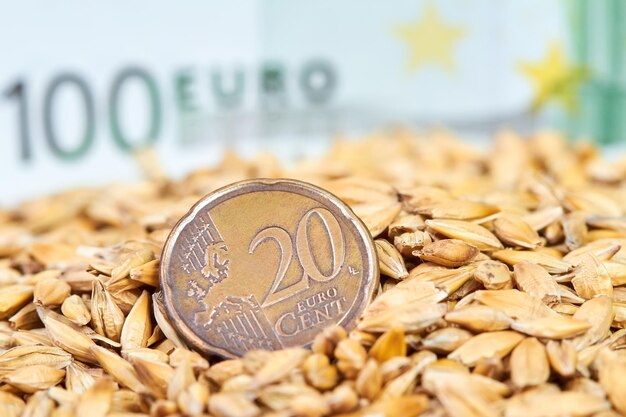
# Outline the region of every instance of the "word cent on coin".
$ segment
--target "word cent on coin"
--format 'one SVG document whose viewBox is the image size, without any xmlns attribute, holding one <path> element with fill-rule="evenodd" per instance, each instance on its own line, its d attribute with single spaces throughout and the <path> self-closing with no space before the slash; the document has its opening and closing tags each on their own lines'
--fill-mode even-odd
<svg viewBox="0 0 626 417">
<path fill-rule="evenodd" d="M 252 349 L 277 349 L 310 344 L 316 334 L 329 325 L 338 324 L 350 329 L 371 299 L 378 282 L 378 268 L 374 246 L 369 232 L 348 206 L 327 191 L 300 181 L 281 179 L 243 181 L 222 188 L 203 198 L 174 227 L 164 247 L 161 262 L 161 281 L 166 309 L 174 325 L 187 341 L 199 350 L 227 357 L 239 356 Z"/>
</svg>

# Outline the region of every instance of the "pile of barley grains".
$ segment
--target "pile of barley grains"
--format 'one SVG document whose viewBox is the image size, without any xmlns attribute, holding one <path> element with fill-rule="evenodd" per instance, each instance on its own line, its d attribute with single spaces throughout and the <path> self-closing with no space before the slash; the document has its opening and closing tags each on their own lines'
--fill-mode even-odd
<svg viewBox="0 0 626 417">
<path fill-rule="evenodd" d="M 148 152 L 139 158 L 148 179 L 140 184 L 74 190 L 31 201 L 0 213 L 0 416 L 57 417 L 204 416 L 227 417 L 286 416 L 318 417 L 331 415 L 408 417 L 413 416 L 487 417 L 580 416 L 608 417 L 626 415 L 626 206 L 626 159 L 604 162 L 597 149 L 585 144 L 570 145 L 555 133 L 522 138 L 510 132 L 498 134 L 491 149 L 478 151 L 442 132 L 423 136 L 398 131 L 353 142 L 337 142 L 325 157 L 282 168 L 270 154 L 245 161 L 230 153 L 217 168 L 195 171 L 179 182 L 167 179 Z M 318 184 L 344 199 L 363 220 L 375 238 L 381 269 L 381 289 L 352 332 L 330 327 L 317 336 L 310 350 L 295 348 L 277 352 L 253 351 L 235 360 L 208 359 L 189 349 L 175 332 L 164 311 L 158 283 L 159 257 L 165 239 L 176 221 L 203 195 L 225 184 L 252 177 L 291 177 Z"/>
</svg>

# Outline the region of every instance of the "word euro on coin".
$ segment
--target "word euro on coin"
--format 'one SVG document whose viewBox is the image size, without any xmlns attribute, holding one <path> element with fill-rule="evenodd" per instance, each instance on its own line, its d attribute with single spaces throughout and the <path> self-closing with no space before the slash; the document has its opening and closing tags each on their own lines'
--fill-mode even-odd
<svg viewBox="0 0 626 417">
<path fill-rule="evenodd" d="M 253 180 L 231 184 L 204 197 L 174 227 L 163 249 L 160 276 L 166 310 L 172 322 L 185 339 L 199 350 L 233 358 L 253 349 L 277 349 L 310 344 L 317 333 L 329 325 L 338 324 L 350 330 L 371 299 L 378 284 L 378 267 L 374 245 L 367 229 L 346 204 L 325 190 L 300 181 L 280 179 L 276 180 Z"/>
</svg>

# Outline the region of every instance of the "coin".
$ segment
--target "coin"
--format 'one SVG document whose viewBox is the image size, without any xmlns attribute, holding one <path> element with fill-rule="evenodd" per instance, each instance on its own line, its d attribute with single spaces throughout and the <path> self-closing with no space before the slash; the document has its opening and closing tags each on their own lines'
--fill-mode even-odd
<svg viewBox="0 0 626 417">
<path fill-rule="evenodd" d="M 305 182 L 285 179 L 259 179 L 235 183 L 215 191 L 201 199 L 175 226 L 166 241 L 162 254 L 160 276 L 166 310 L 172 322 L 181 335 L 198 350 L 227 357 L 241 356 L 249 350 L 262 349 L 272 350 L 296 346 L 307 346 L 320 331 L 330 325 L 337 324 L 350 329 L 371 299 L 377 286 L 379 274 L 375 248 L 368 230 L 347 205 L 331 193 Z"/>
</svg>

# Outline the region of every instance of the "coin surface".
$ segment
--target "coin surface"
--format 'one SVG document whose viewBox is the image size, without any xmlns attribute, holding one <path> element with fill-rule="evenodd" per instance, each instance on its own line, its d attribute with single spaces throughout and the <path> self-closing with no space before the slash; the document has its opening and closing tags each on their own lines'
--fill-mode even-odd
<svg viewBox="0 0 626 417">
<path fill-rule="evenodd" d="M 234 183 L 203 197 L 174 227 L 163 249 L 160 276 L 166 310 L 172 322 L 185 339 L 199 350 L 233 358 L 253 349 L 277 349 L 310 344 L 316 334 L 329 325 L 338 324 L 350 330 L 371 299 L 378 284 L 378 266 L 375 249 L 369 231 L 347 205 L 329 192 L 305 182 L 282 179 L 260 179 Z"/>
</svg>

